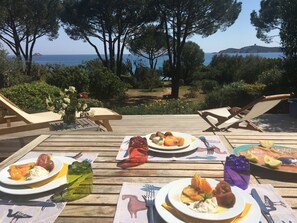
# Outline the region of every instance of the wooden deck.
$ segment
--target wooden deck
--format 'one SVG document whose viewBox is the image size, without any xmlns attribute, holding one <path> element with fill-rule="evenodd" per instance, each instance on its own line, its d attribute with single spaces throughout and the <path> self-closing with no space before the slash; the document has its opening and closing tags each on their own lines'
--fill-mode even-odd
<svg viewBox="0 0 297 223">
<path fill-rule="evenodd" d="M 110 122 L 114 133 L 126 133 L 128 132 L 140 134 L 147 134 L 159 130 L 164 131 L 162 130 L 180 131 L 188 133 L 202 132 L 203 130 L 208 128 L 209 126 L 199 115 L 195 114 L 191 115 L 123 115 L 122 120 L 111 120 Z M 0 160 L 10 155 L 22 147 L 41 134 L 51 134 L 55 133 L 46 128 L 41 129 L 16 133 L 4 135 L 0 135 Z M 266 132 L 297 132 L 297 119 L 292 117 L 287 114 L 273 115 L 275 114 L 265 114 L 256 119 L 255 122 L 259 126 Z M 232 132 L 249 132 L 254 135 L 255 131 L 244 130 L 240 129 L 231 129 Z"/>
</svg>

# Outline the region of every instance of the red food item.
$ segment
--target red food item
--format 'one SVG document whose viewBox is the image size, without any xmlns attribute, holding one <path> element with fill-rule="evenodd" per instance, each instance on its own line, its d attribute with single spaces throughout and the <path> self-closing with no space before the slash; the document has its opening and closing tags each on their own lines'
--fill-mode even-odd
<svg viewBox="0 0 297 223">
<path fill-rule="evenodd" d="M 224 193 L 231 192 L 231 188 L 229 183 L 225 181 L 224 182 L 223 180 L 219 182 L 216 186 L 214 192 L 214 194 L 220 194 Z"/>
<path fill-rule="evenodd" d="M 235 195 L 231 192 L 229 192 L 225 193 L 217 194 L 216 197 L 218 205 L 224 207 L 229 208 L 233 207 L 236 201 Z"/>
<path fill-rule="evenodd" d="M 40 166 L 44 168 L 49 171 L 51 171 L 54 167 L 54 163 L 51 159 L 51 156 L 47 154 L 41 154 L 38 158 L 36 164 L 38 166 Z"/>
</svg>

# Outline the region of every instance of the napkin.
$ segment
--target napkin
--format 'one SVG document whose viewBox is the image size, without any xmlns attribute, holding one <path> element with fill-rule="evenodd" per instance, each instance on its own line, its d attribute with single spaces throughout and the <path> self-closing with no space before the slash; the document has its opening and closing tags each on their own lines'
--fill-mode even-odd
<svg viewBox="0 0 297 223">
<path fill-rule="evenodd" d="M 35 183 L 27 185 L 28 187 L 33 188 L 39 187 L 49 183 L 50 182 L 61 177 L 65 176 L 67 174 L 68 170 L 68 164 L 66 163 L 64 163 L 62 168 L 59 173 L 45 180 Z"/>
<path fill-rule="evenodd" d="M 163 207 L 177 218 L 185 222 L 190 223 L 196 223 L 197 221 L 197 219 L 186 215 L 174 208 L 170 203 L 164 202 L 162 205 Z M 224 220 L 219 220 L 215 222 L 217 223 L 237 223 L 248 214 L 249 211 L 252 204 L 246 203 L 243 212 L 239 215 L 232 219 Z M 199 219 L 199 223 L 209 223 L 214 221 L 211 221 Z"/>
</svg>

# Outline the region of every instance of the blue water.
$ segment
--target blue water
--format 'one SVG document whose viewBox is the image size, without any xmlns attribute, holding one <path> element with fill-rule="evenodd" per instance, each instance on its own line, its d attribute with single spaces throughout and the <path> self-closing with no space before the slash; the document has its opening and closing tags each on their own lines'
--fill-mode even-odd
<svg viewBox="0 0 297 223">
<path fill-rule="evenodd" d="M 49 55 L 33 56 L 33 61 L 39 64 L 56 64 L 68 66 L 78 65 L 84 62 L 98 58 L 97 57 L 97 55 L 93 54 L 85 54 L 83 55 Z M 281 53 L 250 53 L 252 54 L 244 53 L 239 53 L 237 54 L 226 54 L 233 56 L 238 55 L 245 56 L 252 55 L 269 58 L 282 58 L 284 55 Z M 147 59 L 129 54 L 125 54 L 123 58 L 124 63 L 127 59 L 134 61 L 136 60 L 139 61 L 146 66 L 150 66 L 148 65 L 148 61 Z M 211 61 L 212 57 L 216 54 L 212 53 L 205 53 L 204 64 L 204 65 L 208 65 Z M 164 61 L 168 59 L 168 57 L 167 56 L 163 56 L 158 59 L 157 68 L 163 67 L 162 66 Z"/>
</svg>

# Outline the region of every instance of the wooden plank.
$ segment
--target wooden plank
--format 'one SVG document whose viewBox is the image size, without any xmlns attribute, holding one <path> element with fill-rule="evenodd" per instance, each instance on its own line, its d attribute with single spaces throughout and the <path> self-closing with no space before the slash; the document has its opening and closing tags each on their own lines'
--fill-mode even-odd
<svg viewBox="0 0 297 223">
<path fill-rule="evenodd" d="M 50 136 L 48 135 L 42 135 L 32 141 L 30 143 L 26 145 L 21 149 L 16 152 L 11 156 L 6 159 L 0 163 L 0 169 L 5 167 L 6 166 L 15 162 L 21 158 L 23 156 L 33 149 L 34 149 L 35 146 L 39 144 L 44 140 Z"/>
</svg>

